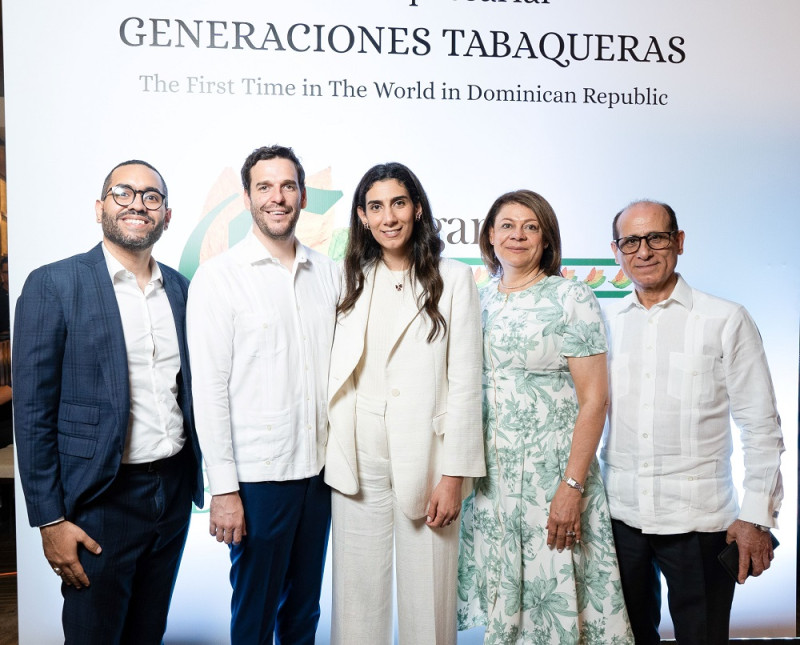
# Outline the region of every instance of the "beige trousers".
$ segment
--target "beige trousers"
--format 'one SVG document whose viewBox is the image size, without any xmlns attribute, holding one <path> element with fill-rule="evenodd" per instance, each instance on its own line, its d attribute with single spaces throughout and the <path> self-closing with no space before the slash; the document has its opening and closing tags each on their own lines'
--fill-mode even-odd
<svg viewBox="0 0 800 645">
<path fill-rule="evenodd" d="M 388 645 L 392 643 L 393 604 L 392 599 L 393 584 L 392 565 L 395 559 L 399 636 L 399 645 L 454 645 L 456 641 L 456 588 L 459 530 L 460 520 L 447 527 L 433 530 L 426 525 L 425 518 L 410 521 L 399 508 L 392 486 L 388 443 L 383 414 L 384 404 L 359 397 L 356 416 L 356 440 L 360 491 L 355 495 L 344 495 L 335 490 L 332 494 L 332 559 L 333 596 L 331 645 Z"/>
</svg>

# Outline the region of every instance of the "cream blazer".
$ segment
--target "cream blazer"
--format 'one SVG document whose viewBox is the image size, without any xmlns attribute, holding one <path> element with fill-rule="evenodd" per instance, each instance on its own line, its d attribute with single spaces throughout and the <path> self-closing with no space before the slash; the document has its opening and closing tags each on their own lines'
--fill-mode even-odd
<svg viewBox="0 0 800 645">
<path fill-rule="evenodd" d="M 485 470 L 481 409 L 481 327 L 479 299 L 471 269 L 463 263 L 443 258 L 439 264 L 444 286 L 438 307 L 447 323 L 447 331 L 429 344 L 426 339 L 431 328 L 430 321 L 414 300 L 419 300 L 421 285 L 416 284 L 416 297 L 396 313 L 401 323 L 386 365 L 386 424 L 390 454 L 393 485 L 401 510 L 410 520 L 425 517 L 432 492 L 442 475 L 465 476 L 464 495 L 472 489 L 471 477 L 484 476 Z M 362 295 L 352 310 L 338 319 L 334 334 L 328 390 L 329 433 L 326 451 L 325 481 L 333 488 L 347 495 L 358 493 L 359 485 L 355 438 L 355 415 L 356 395 L 353 375 L 362 355 L 375 274 L 373 269 L 366 274 Z"/>
</svg>

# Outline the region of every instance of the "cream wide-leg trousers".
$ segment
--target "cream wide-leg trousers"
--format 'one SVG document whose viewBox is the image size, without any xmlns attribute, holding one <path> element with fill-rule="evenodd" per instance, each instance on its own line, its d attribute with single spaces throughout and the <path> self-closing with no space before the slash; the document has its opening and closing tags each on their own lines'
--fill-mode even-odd
<svg viewBox="0 0 800 645">
<path fill-rule="evenodd" d="M 387 433 L 384 418 L 385 402 L 358 398 L 356 417 L 356 442 L 360 491 L 355 495 L 344 495 L 333 489 L 332 496 L 332 566 L 333 592 L 331 645 L 388 645 L 392 643 L 393 587 L 392 563 L 396 561 L 399 645 L 454 645 L 456 641 L 456 597 L 458 544 L 460 519 L 449 526 L 438 529 L 429 528 L 423 519 L 409 520 L 399 508 L 392 484 Z"/>
</svg>

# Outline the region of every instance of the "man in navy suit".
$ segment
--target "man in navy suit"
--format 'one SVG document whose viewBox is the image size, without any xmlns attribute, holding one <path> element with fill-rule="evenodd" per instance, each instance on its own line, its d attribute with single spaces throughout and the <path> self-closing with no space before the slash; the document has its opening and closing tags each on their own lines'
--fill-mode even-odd
<svg viewBox="0 0 800 645">
<path fill-rule="evenodd" d="M 188 280 L 151 257 L 152 248 L 170 222 L 167 188 L 159 172 L 147 162 L 135 160 L 119 164 L 107 176 L 95 208 L 97 222 L 102 225 L 103 241 L 90 251 L 40 268 L 30 273 L 17 304 L 14 331 L 14 413 L 19 469 L 31 525 L 40 528 L 45 557 L 61 580 L 64 603 L 62 616 L 66 644 L 161 643 L 169 605 L 188 529 L 192 502 L 202 505 L 200 454 L 192 419 L 190 377 L 184 330 Z"/>
</svg>

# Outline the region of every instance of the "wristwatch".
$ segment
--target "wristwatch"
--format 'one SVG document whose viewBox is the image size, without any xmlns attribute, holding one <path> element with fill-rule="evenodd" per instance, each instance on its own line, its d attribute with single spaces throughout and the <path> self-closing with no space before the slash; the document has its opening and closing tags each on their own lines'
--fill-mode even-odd
<svg viewBox="0 0 800 645">
<path fill-rule="evenodd" d="M 584 486 L 573 478 L 569 477 L 562 480 L 566 485 L 577 490 L 582 494 L 584 493 Z"/>
</svg>

